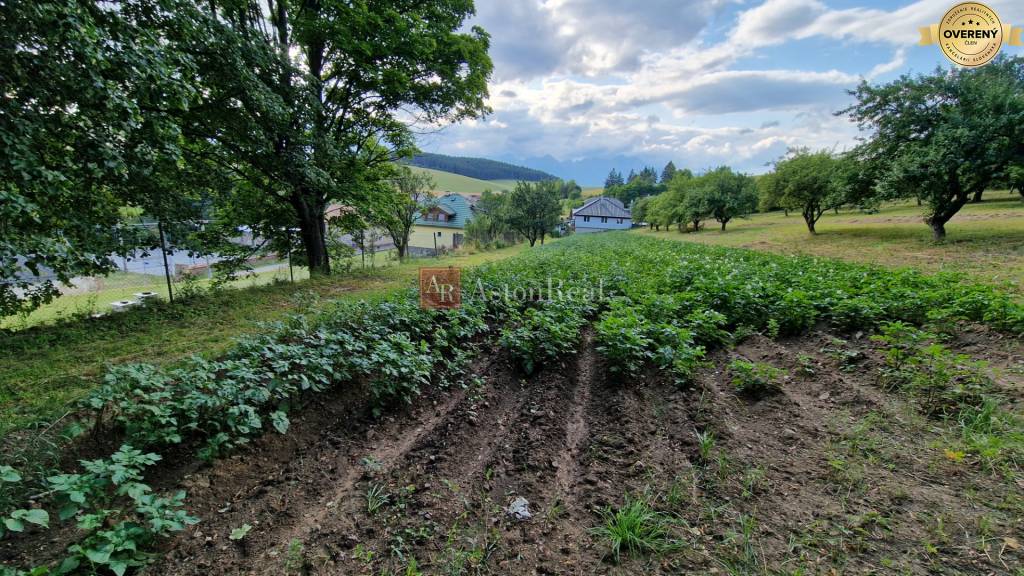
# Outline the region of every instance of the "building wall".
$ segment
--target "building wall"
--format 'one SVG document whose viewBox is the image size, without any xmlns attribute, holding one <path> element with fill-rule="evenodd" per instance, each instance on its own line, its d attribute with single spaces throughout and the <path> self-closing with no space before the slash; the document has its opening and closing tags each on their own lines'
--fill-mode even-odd
<svg viewBox="0 0 1024 576">
<path fill-rule="evenodd" d="M 450 249 L 454 246 L 454 235 L 458 234 L 462 236 L 464 244 L 465 231 L 463 229 L 431 226 L 427 225 L 415 225 L 410 232 L 410 246 L 417 248 L 432 249 L 435 247 L 434 240 L 434 235 L 440 233 L 437 237 L 437 249 L 443 248 Z"/>
<path fill-rule="evenodd" d="M 632 225 L 630 218 L 623 218 L 620 225 L 617 218 L 608 218 L 608 222 L 602 223 L 600 217 L 590 217 L 590 222 L 584 222 L 583 216 L 576 216 L 574 220 L 575 224 L 575 229 L 577 233 L 581 233 L 611 230 L 617 230 L 630 229 Z"/>
</svg>

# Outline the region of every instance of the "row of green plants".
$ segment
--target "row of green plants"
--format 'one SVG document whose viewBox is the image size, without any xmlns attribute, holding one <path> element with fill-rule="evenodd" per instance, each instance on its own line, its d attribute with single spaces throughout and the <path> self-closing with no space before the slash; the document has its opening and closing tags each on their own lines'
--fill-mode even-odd
<svg viewBox="0 0 1024 576">
<path fill-rule="evenodd" d="M 49 476 L 30 488 L 42 496 L 4 515 L 5 532 L 24 532 L 30 523 L 41 529 L 72 523 L 79 534 L 60 561 L 26 571 L 0 566 L 0 574 L 124 573 L 149 563 L 157 540 L 198 521 L 185 511 L 185 492 L 160 497 L 144 481 L 145 470 L 161 460 L 161 453 L 180 446 L 191 448 L 199 459 L 213 459 L 271 430 L 284 434 L 289 430 L 289 414 L 300 409 L 310 394 L 329 392 L 341 385 L 364 386 L 371 408 L 376 414 L 394 405 L 411 403 L 428 384 L 445 385 L 456 381 L 471 353 L 473 340 L 487 329 L 486 307 L 469 303 L 460 309 L 440 311 L 419 309 L 413 294 L 407 293 L 379 301 L 338 304 L 314 314 L 296 315 L 285 321 L 267 325 L 261 334 L 242 338 L 228 354 L 216 360 L 194 358 L 172 369 L 143 364 L 116 366 L 107 374 L 102 385 L 82 403 L 83 416 L 92 420 L 92 433 L 117 438 L 119 447 L 110 457 L 80 462 L 75 470 Z M 21 473 L 5 465 L 0 490 L 26 492 Z"/>
<path fill-rule="evenodd" d="M 610 370 L 635 379 L 648 366 L 671 370 L 683 382 L 701 365 L 706 352 L 755 331 L 775 337 L 796 336 L 819 324 L 844 332 L 873 331 L 887 322 L 900 321 L 916 325 L 969 321 L 986 323 L 1014 334 L 1024 334 L 1024 308 L 1007 295 L 987 286 L 969 284 L 952 274 L 928 276 L 910 269 L 894 270 L 809 257 L 786 257 L 744 250 L 672 242 L 621 234 L 605 234 L 598 236 L 574 237 L 494 267 L 489 279 L 512 286 L 534 286 L 546 296 L 557 297 L 573 288 L 586 288 L 598 293 L 597 303 L 564 315 L 570 324 L 586 313 L 599 313 L 593 327 L 599 352 L 608 360 Z M 546 326 L 552 315 L 548 315 L 507 339 L 511 342 L 530 342 L 531 350 L 539 347 L 532 341 L 551 335 L 552 354 L 563 351 L 559 333 Z"/>
<path fill-rule="evenodd" d="M 422 310 L 413 291 L 374 301 L 331 305 L 266 327 L 260 334 L 241 339 L 229 353 L 215 360 L 196 358 L 176 367 L 160 368 L 144 364 L 115 367 L 82 406 L 96 433 L 117 439 L 120 447 L 108 458 L 81 462 L 75 469 L 50 476 L 28 491 L 42 494 L 28 505 L 11 507 L 3 515 L 6 531 L 15 532 L 73 522 L 80 534 L 61 563 L 35 568 L 31 574 L 109 571 L 120 575 L 149 561 L 155 540 L 197 521 L 184 510 L 184 493 L 161 497 L 143 482 L 145 471 L 170 450 L 188 447 L 200 458 L 213 459 L 270 430 L 287 434 L 290 417 L 311 394 L 328 393 L 340 386 L 362 386 L 374 412 L 413 402 L 428 385 L 447 386 L 459 380 L 476 342 L 492 337 L 527 374 L 576 348 L 583 328 L 593 321 L 595 341 L 610 368 L 626 378 L 638 378 L 647 367 L 668 370 L 684 382 L 703 364 L 706 352 L 757 330 L 773 336 L 797 335 L 822 322 L 840 330 L 873 330 L 897 320 L 915 326 L 929 322 L 965 320 L 984 322 L 1009 332 L 1024 333 L 1024 312 L 1019 304 L 991 288 L 960 283 L 950 276 L 927 276 L 911 271 L 893 271 L 814 258 L 789 258 L 740 250 L 684 244 L 622 234 L 573 237 L 506 261 L 484 266 L 464 275 L 462 308 L 451 310 Z M 760 373 L 753 365 L 731 367 L 739 382 L 771 382 L 777 375 Z M 5 467 L 0 491 L 17 492 L 23 482 L 17 470 Z M 6 568 L 0 574 L 23 574 Z"/>
</svg>

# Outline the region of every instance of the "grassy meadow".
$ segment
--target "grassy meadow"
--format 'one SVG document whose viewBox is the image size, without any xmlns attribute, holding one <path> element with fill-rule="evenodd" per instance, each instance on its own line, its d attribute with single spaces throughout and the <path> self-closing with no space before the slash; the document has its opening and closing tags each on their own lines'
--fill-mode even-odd
<svg viewBox="0 0 1024 576">
<path fill-rule="evenodd" d="M 921 208 L 909 203 L 886 205 L 875 215 L 842 209 L 838 215 L 831 212 L 824 215 L 816 226 L 818 235 L 809 235 L 800 213 L 791 212 L 788 217 L 781 212 L 757 214 L 730 222 L 725 232 L 720 232 L 718 222 L 709 219 L 700 233 L 681 233 L 674 229 L 667 231 L 637 230 L 633 233 L 676 240 L 754 249 L 784 254 L 803 254 L 896 267 L 913 267 L 926 272 L 950 271 L 963 273 L 979 281 L 998 286 L 1024 296 L 1024 204 L 1018 194 L 1000 191 L 987 193 L 983 203 L 966 205 L 947 225 L 948 237 L 943 244 L 934 243 L 930 230 L 921 220 Z"/>
<path fill-rule="evenodd" d="M 415 171 L 427 174 L 433 178 L 434 183 L 433 192 L 440 194 L 451 192 L 462 194 L 479 194 L 486 190 L 499 191 L 511 189 L 515 185 L 515 181 L 503 180 L 488 181 L 442 171 L 418 167 L 410 167 Z"/>
</svg>

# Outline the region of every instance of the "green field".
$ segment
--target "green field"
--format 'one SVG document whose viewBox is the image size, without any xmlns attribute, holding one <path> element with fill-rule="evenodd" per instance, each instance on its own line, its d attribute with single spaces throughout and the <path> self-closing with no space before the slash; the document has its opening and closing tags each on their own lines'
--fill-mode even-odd
<svg viewBox="0 0 1024 576">
<path fill-rule="evenodd" d="M 817 225 L 818 235 L 809 235 L 799 213 L 792 213 L 787 217 L 781 212 L 753 215 L 748 218 L 730 222 L 725 232 L 719 231 L 717 222 L 709 220 L 701 233 L 680 233 L 674 229 L 660 232 L 639 229 L 633 233 L 676 240 L 748 248 L 784 254 L 804 254 L 897 267 L 909 266 L 928 272 L 948 271 L 961 272 L 983 282 L 1000 286 L 1009 291 L 1024 295 L 1024 204 L 1017 193 L 989 192 L 983 204 L 967 204 L 947 225 L 948 239 L 940 245 L 933 241 L 930 229 L 921 220 L 921 208 L 911 204 L 888 205 L 875 215 L 846 210 L 824 215 Z"/>
<path fill-rule="evenodd" d="M 452 192 L 460 194 L 479 194 L 486 190 L 498 191 L 507 190 L 514 186 L 514 182 L 505 180 L 491 181 L 482 180 L 442 171 L 417 167 L 410 167 L 416 171 L 427 174 L 433 178 L 434 182 L 433 192 L 442 194 L 448 192 Z"/>
</svg>

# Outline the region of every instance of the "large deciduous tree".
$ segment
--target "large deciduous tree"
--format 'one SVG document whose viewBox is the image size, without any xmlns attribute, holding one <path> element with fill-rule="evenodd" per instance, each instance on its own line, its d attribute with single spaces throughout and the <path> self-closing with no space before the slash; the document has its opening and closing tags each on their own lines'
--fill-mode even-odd
<svg viewBox="0 0 1024 576">
<path fill-rule="evenodd" d="M 869 139 L 854 152 L 858 158 L 880 163 L 878 191 L 884 198 L 920 198 L 927 207 L 925 219 L 937 241 L 946 236 L 945 225 L 971 198 L 979 194 L 1013 166 L 1024 165 L 1024 57 L 1001 58 L 978 69 L 939 69 L 928 75 L 904 76 L 888 84 L 873 86 L 865 82 L 852 92 L 858 102 L 842 112 L 871 133 Z"/>
<path fill-rule="evenodd" d="M 209 14 L 206 43 L 193 45 L 205 98 L 204 106 L 194 109 L 188 127 L 196 142 L 209 142 L 195 155 L 237 173 L 244 181 L 255 182 L 267 208 L 262 217 L 265 223 L 297 227 L 311 273 L 330 273 L 324 213 L 331 204 L 356 205 L 366 202 L 368 174 L 414 149 L 409 126 L 415 123 L 434 125 L 478 117 L 486 113 L 487 82 L 493 66 L 487 54 L 490 37 L 479 27 L 464 29 L 465 20 L 475 11 L 471 0 L 212 0 L 198 4 Z M 282 214 L 275 206 L 287 208 L 288 221 L 275 221 Z"/>
<path fill-rule="evenodd" d="M 190 3 L 173 0 L 125 0 L 116 3 L 58 0 L 43 2 L 0 2 L 0 141 L 0 316 L 30 309 L 58 295 L 57 282 L 69 283 L 74 276 L 104 274 L 116 269 L 109 255 L 151 245 L 152 239 L 120 227 L 120 210 L 128 204 L 143 208 L 150 216 L 165 217 L 172 213 L 179 219 L 194 216 L 198 203 L 175 190 L 167 176 L 180 160 L 179 116 L 198 96 L 193 59 L 176 49 L 175 39 L 193 36 L 196 13 Z"/>
</svg>

